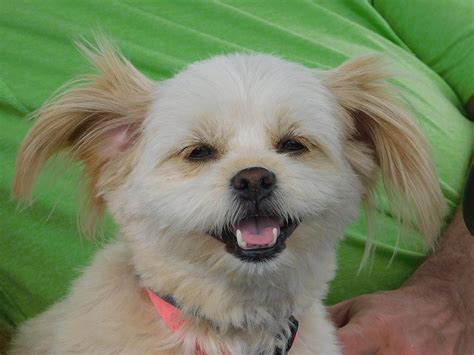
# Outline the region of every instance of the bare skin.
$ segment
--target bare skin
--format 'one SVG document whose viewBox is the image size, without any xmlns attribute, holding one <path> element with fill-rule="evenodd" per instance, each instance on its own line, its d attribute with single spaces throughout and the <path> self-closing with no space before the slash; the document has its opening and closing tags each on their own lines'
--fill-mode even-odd
<svg viewBox="0 0 474 355">
<path fill-rule="evenodd" d="M 464 224 L 461 211 L 459 209 L 445 232 L 437 249 L 398 290 L 360 296 L 330 307 L 329 311 L 338 329 L 337 334 L 344 350 L 344 355 L 367 355 L 371 354 L 388 355 L 444 355 L 453 354 L 457 355 L 474 354 L 474 237 L 470 235 Z"/>
</svg>

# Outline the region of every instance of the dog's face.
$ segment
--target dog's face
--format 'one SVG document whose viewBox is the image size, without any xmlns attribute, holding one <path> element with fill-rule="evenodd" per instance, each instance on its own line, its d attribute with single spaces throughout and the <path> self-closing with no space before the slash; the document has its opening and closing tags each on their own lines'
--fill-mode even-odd
<svg viewBox="0 0 474 355">
<path fill-rule="evenodd" d="M 132 245 L 146 251 L 151 263 L 156 252 L 196 265 L 202 261 L 234 266 L 271 264 L 283 258 L 284 252 L 292 252 L 293 259 L 322 250 L 333 249 L 335 240 L 341 237 L 344 226 L 355 216 L 360 199 L 369 197 L 375 182 L 375 174 L 380 168 L 388 195 L 401 219 L 414 223 L 428 240 L 435 236 L 443 213 L 443 199 L 420 131 L 391 99 L 376 57 L 355 59 L 330 72 L 320 72 L 267 55 L 240 55 L 222 56 L 194 64 L 170 80 L 158 84 L 143 76 L 127 61 L 107 45 L 100 44 L 98 53 L 82 48 L 100 72 L 81 87 L 68 92 L 38 110 L 39 119 L 26 138 L 20 151 L 13 191 L 19 197 L 29 197 L 36 173 L 51 155 L 65 148 L 70 150 L 73 157 L 83 162 L 90 181 L 90 213 L 95 216 L 106 204 Z"/>
<path fill-rule="evenodd" d="M 345 222 L 354 215 L 360 200 L 361 183 L 344 157 L 344 125 L 335 112 L 335 100 L 313 70 L 266 55 L 234 55 L 218 57 L 194 64 L 171 80 L 161 84 L 151 110 L 143 124 L 142 145 L 138 163 L 118 194 L 110 202 L 118 206 L 126 222 L 127 216 L 138 217 L 154 230 L 164 230 L 171 243 L 200 253 L 205 244 L 208 256 L 212 249 L 216 254 L 224 250 L 244 262 L 260 262 L 278 257 L 286 247 L 286 241 L 299 228 L 298 224 L 309 224 L 329 211 L 339 211 L 340 220 Z M 316 234 L 306 238 L 319 238 Z"/>
</svg>

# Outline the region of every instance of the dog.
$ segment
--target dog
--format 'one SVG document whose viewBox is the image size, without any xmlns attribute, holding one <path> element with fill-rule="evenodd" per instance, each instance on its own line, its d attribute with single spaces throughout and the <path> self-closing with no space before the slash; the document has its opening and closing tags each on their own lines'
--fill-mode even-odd
<svg viewBox="0 0 474 355">
<path fill-rule="evenodd" d="M 444 202 L 423 134 L 405 113 L 392 90 L 378 55 L 352 59 L 331 70 L 316 70 L 266 54 L 224 54 L 194 63 L 168 80 L 158 83 L 141 74 L 112 44 L 100 39 L 96 47 L 84 44 L 79 46 L 98 71 L 50 100 L 35 113 L 38 118 L 20 147 L 13 186 L 14 196 L 30 200 L 35 178 L 46 161 L 58 152 L 67 151 L 73 159 L 82 163 L 86 177 L 86 228 L 91 234 L 107 208 L 118 226 L 118 237 L 101 251 L 73 284 L 68 297 L 21 326 L 11 348 L 11 354 L 57 354 L 76 353 L 99 354 L 341 354 L 334 327 L 328 319 L 322 301 L 336 269 L 335 249 L 347 225 L 357 217 L 360 204 L 370 205 L 378 175 L 382 175 L 387 196 L 400 220 L 418 229 L 428 246 L 437 235 L 444 212 Z"/>
</svg>

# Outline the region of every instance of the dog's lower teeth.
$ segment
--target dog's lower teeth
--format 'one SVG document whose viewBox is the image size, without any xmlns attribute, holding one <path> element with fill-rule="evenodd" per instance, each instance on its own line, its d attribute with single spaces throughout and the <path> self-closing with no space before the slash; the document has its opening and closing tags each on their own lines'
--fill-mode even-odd
<svg viewBox="0 0 474 355">
<path fill-rule="evenodd" d="M 272 246 L 275 245 L 276 241 L 277 241 L 278 235 L 279 233 L 277 228 L 273 228 L 272 232 L 273 236 L 273 239 L 271 244 Z"/>
<path fill-rule="evenodd" d="M 240 248 L 245 248 L 247 247 L 247 243 L 242 239 L 242 234 L 239 228 L 238 230 L 237 228 L 236 233 L 236 237 L 238 244 Z"/>
<path fill-rule="evenodd" d="M 265 247 L 263 248 L 272 247 L 276 244 L 279 235 L 279 231 L 277 228 L 273 228 L 272 233 L 273 238 L 271 243 L 266 244 L 264 245 L 260 245 L 248 244 L 244 241 L 242 237 L 242 233 L 240 229 L 236 230 L 235 234 L 237 241 L 238 246 L 243 249 L 260 248 Z"/>
</svg>

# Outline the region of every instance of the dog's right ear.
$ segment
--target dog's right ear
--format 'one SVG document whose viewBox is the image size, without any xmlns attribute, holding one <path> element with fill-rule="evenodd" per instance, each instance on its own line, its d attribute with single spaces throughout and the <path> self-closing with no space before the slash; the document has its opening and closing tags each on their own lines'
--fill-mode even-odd
<svg viewBox="0 0 474 355">
<path fill-rule="evenodd" d="M 73 159 L 83 162 L 90 184 L 89 189 L 91 202 L 97 198 L 95 186 L 104 165 L 128 151 L 139 139 L 142 123 L 152 103 L 156 89 L 156 84 L 144 76 L 109 43 L 100 38 L 96 48 L 83 44 L 78 44 L 79 49 L 97 69 L 98 73 L 75 80 L 81 84 L 52 98 L 33 114 L 37 119 L 20 147 L 13 184 L 13 195 L 21 199 L 30 200 L 35 179 L 41 168 L 51 156 L 65 149 L 68 150 Z"/>
</svg>

